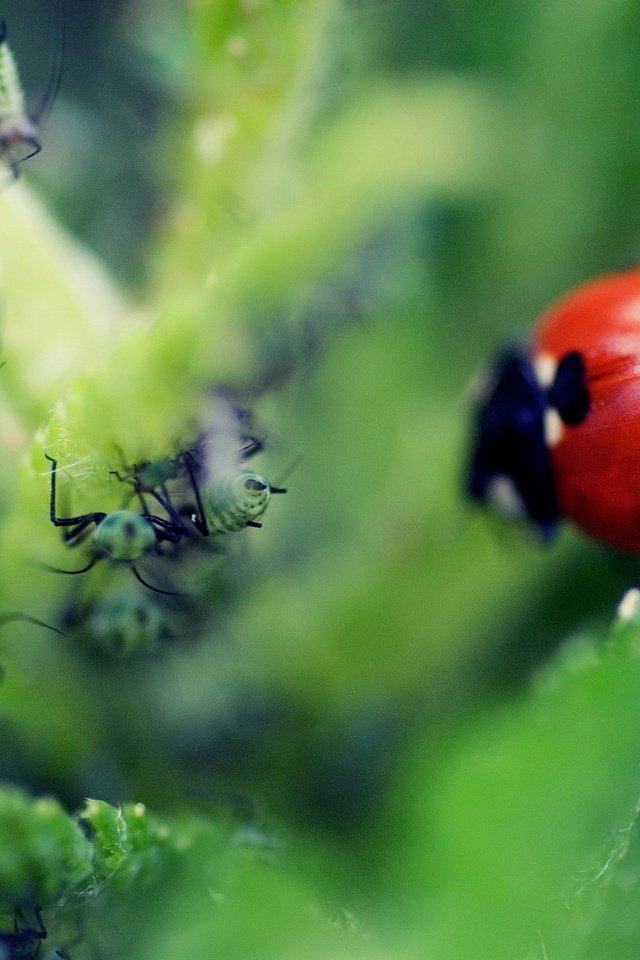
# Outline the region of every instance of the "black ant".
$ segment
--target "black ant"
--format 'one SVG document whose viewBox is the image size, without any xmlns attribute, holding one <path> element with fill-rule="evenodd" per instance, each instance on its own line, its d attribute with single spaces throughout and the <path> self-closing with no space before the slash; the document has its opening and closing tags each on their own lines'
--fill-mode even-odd
<svg viewBox="0 0 640 960">
<path fill-rule="evenodd" d="M 56 570 L 63 573 L 76 574 L 88 571 L 103 557 L 117 563 L 129 565 L 135 577 L 146 587 L 156 592 L 169 595 L 177 595 L 172 591 L 162 590 L 146 582 L 134 565 L 135 561 L 153 552 L 161 553 L 161 544 L 167 542 L 178 544 L 189 532 L 187 528 L 172 510 L 173 520 L 168 520 L 146 511 L 139 513 L 124 508 L 111 513 L 95 512 L 73 517 L 58 517 L 56 507 L 56 483 L 57 461 L 45 453 L 46 458 L 51 462 L 50 485 L 50 520 L 55 526 L 68 528 L 63 535 L 64 542 L 70 546 L 76 546 L 91 534 L 91 546 L 95 554 L 86 566 L 77 570 Z"/>
</svg>

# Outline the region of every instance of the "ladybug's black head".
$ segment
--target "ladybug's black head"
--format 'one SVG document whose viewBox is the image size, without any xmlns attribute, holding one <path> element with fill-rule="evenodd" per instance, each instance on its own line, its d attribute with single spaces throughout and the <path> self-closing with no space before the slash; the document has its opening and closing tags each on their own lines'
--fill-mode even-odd
<svg viewBox="0 0 640 960">
<path fill-rule="evenodd" d="M 530 359 L 518 350 L 510 350 L 499 357 L 491 373 L 490 381 L 482 396 L 474 416 L 472 447 L 467 479 L 467 491 L 471 498 L 496 506 L 501 512 L 533 521 L 545 540 L 553 533 L 560 517 L 549 450 L 545 442 L 544 429 L 545 412 L 548 402 L 548 393 L 539 385 Z"/>
</svg>

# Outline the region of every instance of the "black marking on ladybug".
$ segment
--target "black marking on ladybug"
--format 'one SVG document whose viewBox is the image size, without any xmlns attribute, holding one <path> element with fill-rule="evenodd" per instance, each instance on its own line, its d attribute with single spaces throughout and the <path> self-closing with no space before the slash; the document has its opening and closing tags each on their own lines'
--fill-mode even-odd
<svg viewBox="0 0 640 960">
<path fill-rule="evenodd" d="M 544 421 L 548 394 L 539 384 L 530 360 L 524 353 L 514 349 L 502 354 L 496 362 L 490 387 L 475 413 L 471 458 L 467 478 L 467 491 L 471 498 L 483 502 L 491 500 L 497 484 L 506 483 L 513 487 L 525 513 L 537 526 L 542 538 L 551 536 L 560 517 L 550 454 L 544 435 Z"/>
<path fill-rule="evenodd" d="M 558 365 L 553 382 L 547 393 L 548 404 L 556 409 L 563 423 L 572 426 L 580 425 L 586 418 L 589 412 L 591 403 L 590 394 L 585 382 L 586 372 L 584 361 L 580 353 L 575 350 L 563 356 Z"/>
</svg>

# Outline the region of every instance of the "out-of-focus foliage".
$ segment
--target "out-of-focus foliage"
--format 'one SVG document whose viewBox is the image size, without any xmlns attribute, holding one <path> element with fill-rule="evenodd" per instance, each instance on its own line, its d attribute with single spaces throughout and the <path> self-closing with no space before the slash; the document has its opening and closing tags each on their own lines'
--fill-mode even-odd
<svg viewBox="0 0 640 960">
<path fill-rule="evenodd" d="M 31 896 L 35 903 L 42 904 L 64 898 L 72 890 L 87 880 L 91 869 L 90 845 L 77 825 L 71 821 L 57 802 L 50 798 L 42 798 L 32 802 L 17 788 L 8 788 L 0 794 L 1 843 L 0 858 L 2 901 L 0 908 L 3 914 L 12 913 L 17 903 Z"/>
<path fill-rule="evenodd" d="M 2 629 L 0 707 L 0 895 L 5 913 L 1 933 L 30 923 L 39 904 L 50 936 L 43 946 L 83 958 L 311 958 L 625 959 L 638 953 L 638 625 L 608 624 L 634 568 L 568 530 L 544 552 L 530 537 L 473 514 L 460 495 L 471 377 L 502 338 L 523 336 L 539 309 L 580 279 L 637 262 L 640 215 L 639 9 L 636 3 L 445 3 L 438 0 L 199 0 L 188 5 L 150 0 L 89 4 L 67 0 L 65 68 L 60 95 L 43 134 L 44 150 L 0 196 L 0 452 L 0 610 L 20 610 L 66 630 L 63 638 L 24 621 Z M 91 540 L 65 547 L 49 519 L 49 454 L 58 459 L 58 516 L 141 508 L 131 479 L 140 463 L 168 464 L 222 419 L 229 395 L 254 413 L 243 429 L 263 446 L 250 465 L 289 493 L 272 499 L 261 530 L 183 540 L 163 556 L 143 557 L 141 571 L 165 595 L 143 588 L 126 565 L 100 564 L 77 577 L 51 573 L 42 563 L 73 571 L 88 563 Z M 27 88 L 44 84 L 53 15 L 31 2 L 2 8 Z M 176 467 L 171 496 L 192 497 L 184 470 Z M 29 802 L 12 784 L 49 799 Z"/>
</svg>

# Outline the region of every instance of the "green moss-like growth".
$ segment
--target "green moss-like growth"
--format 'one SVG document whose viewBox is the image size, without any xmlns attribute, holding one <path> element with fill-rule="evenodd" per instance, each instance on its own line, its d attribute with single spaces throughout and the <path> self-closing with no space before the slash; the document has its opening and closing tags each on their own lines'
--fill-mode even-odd
<svg viewBox="0 0 640 960">
<path fill-rule="evenodd" d="M 55 799 L 46 797 L 33 800 L 16 788 L 3 785 L 0 789 L 0 912 L 12 918 L 17 906 L 23 903 L 38 904 L 47 906 L 67 898 L 85 884 L 92 872 L 92 848 L 77 822 L 71 819 Z"/>
</svg>

